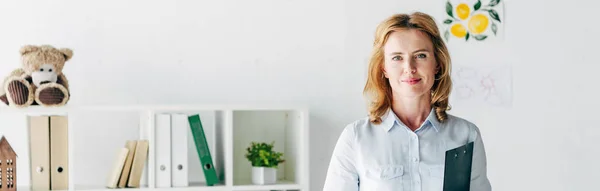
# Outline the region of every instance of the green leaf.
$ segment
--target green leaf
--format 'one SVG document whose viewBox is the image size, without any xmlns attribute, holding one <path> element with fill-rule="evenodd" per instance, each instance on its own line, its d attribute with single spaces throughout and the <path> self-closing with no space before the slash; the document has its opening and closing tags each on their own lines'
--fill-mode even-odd
<svg viewBox="0 0 600 191">
<path fill-rule="evenodd" d="M 478 0 L 474 5 L 474 10 L 476 11 L 480 9 L 481 8 L 481 4 L 482 4 L 480 0 Z"/>
<path fill-rule="evenodd" d="M 498 14 L 495 10 L 491 9 L 489 10 L 488 11 L 488 12 L 490 16 L 491 17 L 495 20 L 499 22 L 501 22 Z"/>
<path fill-rule="evenodd" d="M 246 158 L 251 162 L 252 166 L 263 167 L 272 167 L 276 168 L 279 163 L 286 162 L 282 157 L 284 153 L 277 152 L 272 150 L 275 142 L 269 144 L 265 143 L 258 143 L 252 142 L 250 146 L 246 149 L 247 153 L 246 154 Z"/>
<path fill-rule="evenodd" d="M 473 35 L 473 39 L 474 38 L 479 41 L 481 41 L 487 38 L 487 35 Z"/>
<path fill-rule="evenodd" d="M 495 36 L 497 33 L 497 25 L 494 23 L 493 22 L 491 28 Z"/>
<path fill-rule="evenodd" d="M 500 2 L 500 0 L 491 0 L 491 2 L 487 5 L 491 7 L 492 7 L 499 4 Z"/>
<path fill-rule="evenodd" d="M 454 21 L 450 19 L 446 19 L 445 21 L 444 19 L 444 24 L 450 24 Z"/>
<path fill-rule="evenodd" d="M 444 38 L 446 39 L 447 42 L 449 39 L 450 33 L 447 29 L 444 34 Z"/>
<path fill-rule="evenodd" d="M 470 33 L 467 32 L 466 36 L 465 37 L 465 41 L 469 41 L 468 40 L 470 36 Z"/>
<path fill-rule="evenodd" d="M 454 18 L 453 15 L 453 8 L 452 4 L 448 1 L 446 5 L 446 11 L 449 16 L 453 18 Z"/>
</svg>

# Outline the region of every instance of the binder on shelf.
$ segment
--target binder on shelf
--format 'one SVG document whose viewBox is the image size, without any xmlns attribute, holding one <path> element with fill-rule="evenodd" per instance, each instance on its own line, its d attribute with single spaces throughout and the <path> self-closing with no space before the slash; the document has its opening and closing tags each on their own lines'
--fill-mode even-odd
<svg viewBox="0 0 600 191">
<path fill-rule="evenodd" d="M 139 139 L 148 141 L 148 150 L 151 147 L 150 142 L 155 142 L 154 138 L 152 138 L 155 132 L 151 129 L 155 122 L 150 120 L 154 120 L 155 112 L 146 112 L 140 116 L 139 127 Z M 150 182 L 150 178 L 155 177 L 155 173 L 150 171 L 150 164 L 155 164 L 155 160 L 154 153 L 147 153 L 147 160 L 141 167 L 141 173 L 139 179 L 139 186 L 144 186 L 151 187 Z M 134 162 L 132 160 L 132 166 L 130 170 L 129 180 L 131 178 L 133 170 Z M 136 152 L 139 145 L 139 140 L 135 140 L 136 142 Z M 125 187 L 128 187 L 129 181 L 128 179 Z M 135 161 L 135 151 L 134 153 L 134 159 Z"/>
<path fill-rule="evenodd" d="M 160 188 L 166 188 L 171 187 L 171 128 L 171 118 L 170 114 L 159 114 L 161 113 L 155 115 L 155 144 L 155 168 L 154 166 L 155 174 L 155 187 Z"/>
<path fill-rule="evenodd" d="M 219 182 L 216 171 L 213 164 L 212 157 L 210 151 L 203 128 L 199 114 L 188 116 L 188 120 L 190 127 L 194 140 L 196 147 L 197 153 L 200 159 L 201 164 L 205 177 L 207 186 L 213 186 Z"/>
<path fill-rule="evenodd" d="M 51 150 L 50 159 L 50 166 L 51 170 L 50 177 L 50 183 L 51 190 L 65 190 L 69 189 L 69 176 L 68 143 L 68 121 L 67 116 L 50 116 L 50 152 Z"/>
<path fill-rule="evenodd" d="M 30 152 L 31 159 L 30 163 L 31 183 L 31 189 L 35 191 L 36 190 L 50 190 L 50 121 L 48 116 L 28 116 L 29 124 L 29 130 Z"/>
<path fill-rule="evenodd" d="M 171 182 L 173 187 L 185 187 L 189 186 L 188 171 L 188 136 L 190 133 L 189 122 L 188 124 L 187 119 L 188 115 L 184 114 L 173 113 L 171 117 L 171 139 L 172 143 L 171 145 L 172 167 Z"/>
</svg>

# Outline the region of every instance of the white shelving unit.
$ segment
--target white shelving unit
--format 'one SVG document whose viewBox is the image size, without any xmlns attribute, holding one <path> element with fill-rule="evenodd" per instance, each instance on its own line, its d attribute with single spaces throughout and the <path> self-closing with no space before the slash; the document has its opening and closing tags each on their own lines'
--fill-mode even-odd
<svg viewBox="0 0 600 191">
<path fill-rule="evenodd" d="M 309 191 L 309 150 L 308 138 L 309 112 L 305 107 L 289 105 L 143 105 L 86 106 L 68 105 L 62 107 L 52 108 L 33 106 L 26 108 L 13 108 L 5 106 L 0 107 L 0 133 L 6 136 L 18 155 L 17 172 L 18 179 L 17 186 L 18 190 L 30 190 L 31 181 L 28 125 L 26 117 L 30 115 L 68 115 L 69 169 L 69 190 L 102 191 L 122 190 L 159 191 L 235 191 L 254 190 Z M 155 113 L 172 113 L 199 114 L 203 124 L 215 167 L 220 178 L 220 184 L 213 186 L 205 186 L 203 174 L 192 137 L 188 137 L 188 163 L 190 187 L 155 188 L 155 144 L 154 140 L 155 132 L 153 118 Z M 125 147 L 125 140 L 146 139 L 150 142 L 148 157 L 140 188 L 124 188 L 110 189 L 105 186 L 116 155 L 119 148 Z M 285 162 L 279 165 L 277 183 L 272 185 L 252 185 L 251 180 L 251 164 L 245 157 L 246 149 L 252 141 L 260 142 L 275 143 L 274 150 L 284 153 Z"/>
</svg>

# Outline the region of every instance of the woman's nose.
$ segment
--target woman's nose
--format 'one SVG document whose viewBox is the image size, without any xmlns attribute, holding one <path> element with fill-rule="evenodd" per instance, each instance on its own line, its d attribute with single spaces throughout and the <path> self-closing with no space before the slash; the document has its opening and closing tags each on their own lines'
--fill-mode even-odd
<svg viewBox="0 0 600 191">
<path fill-rule="evenodd" d="M 416 73 L 416 69 L 414 61 L 410 60 L 405 64 L 404 73 L 408 73 L 412 74 Z"/>
</svg>

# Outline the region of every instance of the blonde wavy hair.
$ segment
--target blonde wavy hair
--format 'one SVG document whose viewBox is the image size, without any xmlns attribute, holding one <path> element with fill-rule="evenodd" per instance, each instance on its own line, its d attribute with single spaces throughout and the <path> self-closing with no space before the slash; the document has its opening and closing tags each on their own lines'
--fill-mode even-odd
<svg viewBox="0 0 600 191">
<path fill-rule="evenodd" d="M 435 110 L 437 119 L 443 123 L 447 118 L 446 110 L 450 110 L 448 98 L 451 91 L 452 84 L 450 75 L 451 63 L 449 52 L 441 36 L 435 21 L 431 16 L 421 12 L 415 12 L 411 14 L 396 14 L 389 17 L 382 22 L 377 26 L 371 55 L 368 70 L 368 77 L 363 92 L 368 100 L 368 105 L 370 121 L 379 125 L 382 121 L 381 117 L 391 108 L 392 102 L 392 90 L 388 80 L 385 77 L 383 73 L 384 55 L 383 47 L 387 41 L 389 36 L 392 32 L 404 30 L 419 30 L 428 36 L 433 44 L 435 58 L 439 67 L 439 71 L 435 75 L 435 80 L 431 90 L 431 105 Z"/>
</svg>

